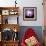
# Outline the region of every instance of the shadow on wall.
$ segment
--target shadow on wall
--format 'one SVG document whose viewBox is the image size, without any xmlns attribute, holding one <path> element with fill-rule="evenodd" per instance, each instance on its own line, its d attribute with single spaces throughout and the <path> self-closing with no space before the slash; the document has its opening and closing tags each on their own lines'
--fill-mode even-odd
<svg viewBox="0 0 46 46">
<path fill-rule="evenodd" d="M 28 28 L 32 28 L 36 33 L 40 42 L 43 43 L 43 33 L 42 26 L 21 26 L 20 28 L 19 37 L 20 43 L 22 39 L 25 32 Z"/>
</svg>

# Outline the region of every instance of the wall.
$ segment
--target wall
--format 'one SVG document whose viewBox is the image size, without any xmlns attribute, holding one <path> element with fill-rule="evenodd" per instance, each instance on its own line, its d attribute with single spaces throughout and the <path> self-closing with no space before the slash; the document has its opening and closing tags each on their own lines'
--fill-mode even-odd
<svg viewBox="0 0 46 46">
<path fill-rule="evenodd" d="M 20 15 L 19 13 L 20 16 L 19 17 L 19 22 L 20 26 L 43 26 L 44 23 L 43 22 L 44 17 L 43 14 L 43 8 L 42 4 L 43 0 L 32 0 L 34 1 L 30 0 L 23 0 L 25 1 L 21 0 L 20 1 L 18 0 L 17 1 L 19 8 L 20 13 L 19 11 Z M 24 21 L 23 18 L 23 7 L 37 7 L 37 21 Z M 0 6 L 2 7 L 6 6 L 4 7 L 15 6 L 15 5 L 14 1 L 16 0 L 8 0 L 10 1 L 6 0 L 0 0 Z"/>
<path fill-rule="evenodd" d="M 23 1 L 21 0 L 21 3 L 20 4 L 21 6 L 20 6 L 21 8 L 20 9 L 21 11 L 20 11 L 21 15 L 20 15 L 21 17 L 19 19 L 20 20 L 20 24 L 21 26 L 43 26 L 43 18 L 44 16 L 43 16 L 43 6 L 42 6 L 42 0 L 33 0 L 33 1 L 32 0 L 25 0 Z M 23 15 L 23 7 L 37 7 L 37 21 L 29 21 L 28 22 L 23 20 L 23 16 L 22 15 Z M 22 9 L 22 10 L 21 9 Z"/>
</svg>

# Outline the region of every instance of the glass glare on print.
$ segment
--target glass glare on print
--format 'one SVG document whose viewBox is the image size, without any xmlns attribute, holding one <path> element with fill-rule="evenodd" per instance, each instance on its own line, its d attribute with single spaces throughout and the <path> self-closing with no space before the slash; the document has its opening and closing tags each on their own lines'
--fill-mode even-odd
<svg viewBox="0 0 46 46">
<path fill-rule="evenodd" d="M 25 17 L 28 18 L 34 18 L 34 9 L 26 9 L 25 12 L 26 12 Z"/>
</svg>

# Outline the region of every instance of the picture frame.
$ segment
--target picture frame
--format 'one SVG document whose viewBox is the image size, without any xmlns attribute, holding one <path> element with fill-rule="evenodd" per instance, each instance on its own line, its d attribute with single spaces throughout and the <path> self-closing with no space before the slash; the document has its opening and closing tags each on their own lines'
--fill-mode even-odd
<svg viewBox="0 0 46 46">
<path fill-rule="evenodd" d="M 37 8 L 35 7 L 23 7 L 23 20 L 26 21 L 36 21 L 37 19 Z"/>
</svg>

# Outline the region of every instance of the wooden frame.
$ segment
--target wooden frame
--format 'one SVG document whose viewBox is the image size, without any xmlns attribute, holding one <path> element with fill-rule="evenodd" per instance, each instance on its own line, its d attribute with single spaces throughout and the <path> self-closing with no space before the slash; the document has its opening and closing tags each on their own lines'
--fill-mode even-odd
<svg viewBox="0 0 46 46">
<path fill-rule="evenodd" d="M 1 23 L 1 14 L 0 16 L 0 25 Z"/>
<path fill-rule="evenodd" d="M 0 22 L 2 23 L 0 24 L 0 32 L 1 32 L 0 34 L 2 35 L 2 34 L 4 35 L 3 32 L 4 29 L 6 30 L 6 29 L 11 29 L 11 31 L 14 31 L 15 33 L 18 33 L 19 30 L 20 30 L 19 24 L 18 24 L 18 21 L 15 20 L 18 20 L 18 15 L 20 14 L 18 12 L 19 7 L 0 7 Z M 15 39 L 17 37 L 17 34 L 16 34 L 16 37 L 14 37 L 14 39 L 7 38 L 8 39 L 11 39 L 7 41 L 7 40 L 6 41 L 4 39 L 2 39 L 4 37 L 0 36 L 2 38 L 0 39 L 0 46 L 18 46 L 19 39 Z M 10 14 L 10 12 L 15 12 L 14 14 Z M 13 17 L 13 18 L 11 18 L 9 19 L 10 16 Z M 14 22 L 12 21 L 13 20 L 15 21 L 15 23 L 11 23 Z M 14 16 L 16 19 L 14 19 Z M 12 10 L 13 10 L 13 11 Z M 3 13 L 2 12 L 3 12 Z M 17 12 L 17 13 L 16 13 Z M 16 17 L 17 16 L 17 17 Z M 11 22 L 10 21 L 11 21 Z M 10 33 L 9 34 L 10 34 Z M 14 33 L 13 33 L 14 34 Z M 16 44 L 15 44 L 16 43 Z"/>
<path fill-rule="evenodd" d="M 33 21 L 37 20 L 37 8 L 35 7 L 24 7 L 23 10 L 23 19 L 26 21 Z"/>
</svg>

